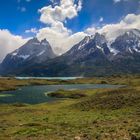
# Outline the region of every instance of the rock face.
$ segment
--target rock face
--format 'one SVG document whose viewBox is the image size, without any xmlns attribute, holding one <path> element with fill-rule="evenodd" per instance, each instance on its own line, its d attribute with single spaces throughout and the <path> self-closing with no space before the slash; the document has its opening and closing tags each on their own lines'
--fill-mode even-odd
<svg viewBox="0 0 140 140">
<path fill-rule="evenodd" d="M 55 58 L 53 57 L 55 57 L 53 53 L 46 54 L 42 57 L 38 57 L 37 53 L 42 55 L 43 51 L 36 52 L 35 50 L 35 57 L 34 57 L 31 62 L 35 59 L 37 63 L 33 63 L 32 67 L 29 67 L 23 70 L 23 69 L 17 74 L 21 75 L 24 74 L 28 75 L 41 76 L 94 76 L 98 76 L 114 74 L 133 73 L 140 73 L 140 31 L 135 29 L 131 30 L 129 30 L 120 36 L 119 36 L 111 43 L 107 40 L 105 36 L 98 33 L 97 33 L 93 36 L 87 36 L 81 41 L 70 49 L 69 51 L 64 54 L 60 56 Z M 26 47 L 29 49 L 26 53 L 26 48 L 23 49 L 25 49 L 25 53 L 21 54 L 19 54 L 18 59 L 20 59 L 20 63 L 22 62 L 21 59 L 24 61 L 29 59 L 30 58 L 28 53 L 30 49 L 29 48 L 31 47 Z M 16 55 L 17 50 L 11 54 L 10 55 L 11 58 L 11 55 L 17 56 Z M 49 58 L 53 58 L 55 59 L 51 59 L 45 58 L 52 54 Z M 36 43 L 41 43 L 37 41 Z M 4 65 L 5 61 L 5 59 L 3 63 Z M 48 52 L 50 51 L 45 51 Z"/>
<path fill-rule="evenodd" d="M 88 36 L 83 39 L 80 43 L 76 45 L 70 50 L 65 54 L 62 56 L 65 57 L 69 58 L 69 62 L 73 63 L 78 61 L 78 63 L 80 59 L 81 63 L 83 61 L 85 61 L 89 59 L 92 59 L 92 61 L 96 61 L 103 58 L 106 59 L 106 55 L 107 57 L 110 53 L 110 51 L 108 47 L 107 46 L 107 41 L 104 36 L 97 33 L 96 33 L 94 37 L 90 37 Z"/>
<path fill-rule="evenodd" d="M 117 50 L 119 54 L 120 53 L 129 53 L 131 54 L 136 53 L 140 53 L 140 31 L 138 30 L 132 30 L 125 32 L 125 33 L 117 38 L 114 43 L 112 43 L 111 47 Z"/>
<path fill-rule="evenodd" d="M 99 33 L 96 33 L 94 37 L 85 37 L 81 42 L 74 46 L 71 50 L 67 52 L 64 56 L 73 58 L 70 60 L 72 61 L 80 59 L 91 56 L 92 57 L 94 57 L 94 60 L 101 59 L 99 58 L 103 57 L 109 61 L 119 59 L 117 58 L 121 57 L 123 58 L 132 56 L 135 57 L 135 55 L 139 55 L 140 53 L 140 31 L 138 30 L 131 30 L 124 33 L 124 34 L 116 38 L 116 39 L 113 43 L 109 44 L 110 43 L 106 40 L 104 35 L 100 35 Z"/>
<path fill-rule="evenodd" d="M 26 44 L 21 47 L 13 52 L 7 55 L 5 59 L 3 61 L 1 65 L 2 69 L 3 69 L 3 73 L 7 72 L 8 73 L 15 73 L 23 69 L 27 69 L 25 68 L 30 67 L 33 65 L 42 63 L 47 61 L 48 60 L 53 58 L 57 56 L 53 53 L 53 52 L 51 47 L 48 41 L 45 39 L 40 42 L 37 38 L 32 38 L 34 39 L 29 40 Z"/>
</svg>

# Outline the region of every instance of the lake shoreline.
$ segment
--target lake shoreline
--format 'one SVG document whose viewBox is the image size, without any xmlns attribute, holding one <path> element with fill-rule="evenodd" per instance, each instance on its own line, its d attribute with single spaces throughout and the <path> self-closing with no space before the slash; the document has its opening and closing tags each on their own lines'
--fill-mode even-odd
<svg viewBox="0 0 140 140">
<path fill-rule="evenodd" d="M 23 86 L 40 85 L 55 85 L 72 84 L 88 84 L 86 83 L 91 84 L 108 84 L 117 85 L 121 84 L 122 85 L 126 85 L 126 82 L 128 86 L 129 84 L 129 79 L 128 81 L 126 80 L 132 77 L 130 76 L 121 76 L 119 77 L 115 76 L 111 76 L 109 77 L 102 77 L 80 78 L 68 80 L 64 79 L 66 80 L 51 79 L 53 80 L 43 79 L 21 79 L 23 80 L 12 78 L 14 77 L 6 77 L 0 78 L 0 92 L 3 91 L 10 91 L 15 90 Z M 124 77 L 125 81 L 122 80 Z M 116 78 L 118 79 L 115 79 Z M 118 81 L 120 82 L 117 82 Z"/>
</svg>

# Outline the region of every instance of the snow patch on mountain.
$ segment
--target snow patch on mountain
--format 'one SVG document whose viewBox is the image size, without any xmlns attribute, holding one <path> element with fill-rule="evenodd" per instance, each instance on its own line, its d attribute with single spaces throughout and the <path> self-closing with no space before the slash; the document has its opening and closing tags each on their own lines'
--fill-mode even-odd
<svg viewBox="0 0 140 140">
<path fill-rule="evenodd" d="M 85 37 L 84 39 L 80 44 L 78 48 L 78 50 L 82 49 L 85 45 L 89 43 L 90 39 L 90 36 Z"/>
<path fill-rule="evenodd" d="M 37 53 L 37 56 L 43 55 L 41 54 L 45 53 L 45 50 L 41 51 L 38 55 Z"/>
<path fill-rule="evenodd" d="M 12 53 L 13 56 L 16 56 L 17 54 L 17 52 Z"/>
<path fill-rule="evenodd" d="M 40 45 L 40 41 L 39 43 L 36 42 L 31 44 L 35 45 Z"/>
<path fill-rule="evenodd" d="M 104 49 L 101 47 L 97 45 L 96 47 L 102 51 L 104 54 Z"/>
<path fill-rule="evenodd" d="M 131 48 L 129 46 L 129 52 L 133 54 L 133 52 Z"/>
<path fill-rule="evenodd" d="M 25 60 L 31 56 L 29 55 L 20 55 L 17 57 L 19 57 Z"/>
<path fill-rule="evenodd" d="M 47 46 L 48 44 L 48 42 L 42 42 L 41 45 Z"/>
</svg>

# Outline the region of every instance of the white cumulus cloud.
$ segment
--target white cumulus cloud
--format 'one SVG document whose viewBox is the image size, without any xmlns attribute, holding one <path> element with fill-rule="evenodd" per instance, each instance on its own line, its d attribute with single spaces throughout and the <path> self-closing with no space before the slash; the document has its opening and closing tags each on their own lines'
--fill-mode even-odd
<svg viewBox="0 0 140 140">
<path fill-rule="evenodd" d="M 47 27 L 45 28 L 40 29 L 38 35 L 37 33 L 37 37 L 40 41 L 41 40 L 45 38 L 48 40 L 52 47 L 52 48 L 56 54 L 60 54 L 59 55 L 69 50 L 72 46 L 76 44 L 84 38 L 87 34 L 86 34 L 83 32 L 78 32 L 74 34 L 70 34 L 69 31 L 65 30 L 67 31 L 63 31 L 63 33 L 60 32 L 52 28 Z"/>
<path fill-rule="evenodd" d="M 81 0 L 79 0 L 77 4 L 76 5 L 75 0 L 61 0 L 59 5 L 56 5 L 54 8 L 52 5 L 46 6 L 40 9 L 39 11 L 41 14 L 40 21 L 47 24 L 51 24 L 51 25 L 56 23 L 57 22 L 62 22 L 66 20 L 67 19 L 71 19 L 78 15 L 78 13 L 82 8 L 82 4 Z"/>
<path fill-rule="evenodd" d="M 119 23 L 113 24 L 108 24 L 99 29 L 98 31 L 102 33 L 105 33 L 108 39 L 110 40 L 114 40 L 115 38 L 123 33 L 124 33 L 124 31 L 131 29 L 140 29 L 140 13 L 139 15 L 133 14 L 129 14 L 123 18 Z"/>
<path fill-rule="evenodd" d="M 94 27 L 90 27 L 88 28 L 84 31 L 84 32 L 88 34 L 89 35 L 94 35 L 97 31 L 98 30 Z"/>
<path fill-rule="evenodd" d="M 24 39 L 20 36 L 14 35 L 7 30 L 0 30 L 0 62 L 2 61 L 7 54 L 18 48 L 24 44 L 28 39 Z"/>
<path fill-rule="evenodd" d="M 38 30 L 36 28 L 32 28 L 30 29 L 25 31 L 25 33 L 36 33 L 34 34 L 38 33 Z"/>
<path fill-rule="evenodd" d="M 98 32 L 102 34 L 105 34 L 107 39 L 110 41 L 114 41 L 118 36 L 123 34 L 126 30 L 135 29 L 140 29 L 140 14 L 136 15 L 137 14 L 129 14 L 127 15 L 123 18 L 122 19 L 120 22 L 112 24 L 107 24 L 101 27 L 96 27 L 98 28 L 92 27 L 87 28 L 84 32 L 86 32 L 86 33 L 91 35 L 93 34 L 94 36 L 95 32 Z"/>
<path fill-rule="evenodd" d="M 39 11 L 41 14 L 40 21 L 46 24 L 48 26 L 45 28 L 40 29 L 38 33 L 37 34 L 37 38 L 41 39 L 46 38 L 50 43 L 55 53 L 60 54 L 64 53 L 65 52 L 70 49 L 70 47 L 77 43 L 86 35 L 84 32 L 72 33 L 72 31 L 66 27 L 64 25 L 64 21 L 65 23 L 67 19 L 71 19 L 77 16 L 78 16 L 78 12 L 82 9 L 82 1 L 80 0 L 60 0 L 60 3 L 55 6 L 49 5 L 50 6 L 46 6 L 40 9 Z M 54 2 L 56 1 L 51 1 Z"/>
</svg>

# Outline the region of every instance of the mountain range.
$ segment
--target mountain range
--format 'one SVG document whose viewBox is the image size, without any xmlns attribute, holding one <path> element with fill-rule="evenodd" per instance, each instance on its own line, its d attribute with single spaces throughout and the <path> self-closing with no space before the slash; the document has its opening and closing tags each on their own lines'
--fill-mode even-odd
<svg viewBox="0 0 140 140">
<path fill-rule="evenodd" d="M 3 75 L 34 76 L 100 76 L 116 74 L 136 74 L 140 73 L 140 30 L 136 29 L 125 31 L 123 35 L 118 36 L 115 40 L 111 42 L 107 40 L 105 35 L 97 33 L 91 36 L 87 36 L 81 41 L 77 44 L 73 46 L 70 50 L 61 56 L 57 56 L 53 51 L 49 43 L 46 39 L 40 41 L 36 38 L 31 39 L 24 45 L 18 49 L 11 53 L 7 55 L 3 61 L 0 66 L 0 74 Z"/>
</svg>

